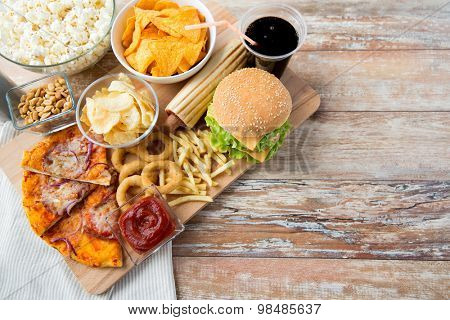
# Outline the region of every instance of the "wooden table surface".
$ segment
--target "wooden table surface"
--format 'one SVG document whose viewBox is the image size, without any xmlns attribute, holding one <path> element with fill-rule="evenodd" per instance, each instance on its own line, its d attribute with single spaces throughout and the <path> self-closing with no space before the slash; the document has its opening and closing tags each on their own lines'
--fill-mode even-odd
<svg viewBox="0 0 450 320">
<path fill-rule="evenodd" d="M 188 224 L 187 230 L 174 244 L 175 273 L 179 299 L 207 298 L 360 299 L 449 298 L 450 284 L 450 6 L 447 1 L 423 1 L 277 0 L 295 6 L 305 17 L 308 28 L 308 37 L 302 49 L 292 60 L 290 66 L 320 93 L 322 100 L 319 112 L 291 135 L 277 157 L 247 174 Z M 267 1 L 222 0 L 221 4 L 239 17 L 250 7 Z"/>
<path fill-rule="evenodd" d="M 320 93 L 322 102 L 318 112 L 300 128 L 291 134 L 279 154 L 272 160 L 251 170 L 203 211 L 190 221 L 185 232 L 173 243 L 174 265 L 178 297 L 182 299 L 215 298 L 278 299 L 449 299 L 450 288 L 450 3 L 442 0 L 413 1 L 291 0 L 277 0 L 295 7 L 304 15 L 308 28 L 308 37 L 302 49 L 292 58 L 290 67 Z M 100 63 L 103 68 L 71 78 L 77 92 L 81 91 L 89 83 L 117 65 L 117 61 L 110 52 Z M 247 8 L 267 1 L 222 0 L 221 4 L 240 17 Z M 2 68 L 13 68 L 2 59 Z"/>
</svg>

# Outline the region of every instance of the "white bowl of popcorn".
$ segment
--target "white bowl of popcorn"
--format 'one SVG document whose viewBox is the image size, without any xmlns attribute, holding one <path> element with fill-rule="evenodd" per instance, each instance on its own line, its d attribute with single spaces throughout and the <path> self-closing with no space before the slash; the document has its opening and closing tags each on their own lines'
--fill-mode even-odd
<svg viewBox="0 0 450 320">
<path fill-rule="evenodd" d="M 106 54 L 110 46 L 110 32 L 113 21 L 115 9 L 115 0 L 110 0 L 3 0 L 0 6 L 0 55 L 6 59 L 30 71 L 44 73 L 64 72 L 69 75 L 81 72 L 95 64 Z"/>
</svg>

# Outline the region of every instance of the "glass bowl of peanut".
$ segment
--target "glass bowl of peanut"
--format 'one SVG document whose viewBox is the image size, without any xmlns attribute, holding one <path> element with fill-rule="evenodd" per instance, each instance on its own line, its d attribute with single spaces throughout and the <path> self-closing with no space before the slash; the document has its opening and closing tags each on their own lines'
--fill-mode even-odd
<svg viewBox="0 0 450 320">
<path fill-rule="evenodd" d="M 62 73 L 54 73 L 10 89 L 6 94 L 6 98 L 13 125 L 15 129 L 21 131 L 26 130 L 32 133 L 42 135 L 47 135 L 68 127 L 76 123 L 73 92 L 66 74 Z"/>
</svg>

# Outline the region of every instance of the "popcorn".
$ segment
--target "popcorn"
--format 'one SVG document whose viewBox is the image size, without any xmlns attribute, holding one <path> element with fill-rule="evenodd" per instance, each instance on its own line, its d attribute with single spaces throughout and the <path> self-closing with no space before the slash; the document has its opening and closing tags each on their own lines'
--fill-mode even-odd
<svg viewBox="0 0 450 320">
<path fill-rule="evenodd" d="M 99 60 L 108 50 L 110 41 L 109 30 L 114 10 L 114 0 L 1 0 L 8 6 L 14 9 L 15 13 L 4 6 L 0 5 L 0 39 L 3 44 L 0 48 L 0 53 L 8 58 L 21 64 L 37 66 L 42 66 L 42 71 L 48 72 L 61 71 L 71 74 L 82 71 Z M 65 62 L 74 59 L 66 64 L 56 67 L 50 70 L 46 66 L 64 63 Z"/>
</svg>

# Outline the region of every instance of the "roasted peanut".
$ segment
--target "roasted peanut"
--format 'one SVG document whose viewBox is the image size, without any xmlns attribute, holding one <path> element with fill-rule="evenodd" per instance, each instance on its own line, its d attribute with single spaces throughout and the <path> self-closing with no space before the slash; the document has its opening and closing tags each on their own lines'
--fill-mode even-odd
<svg viewBox="0 0 450 320">
<path fill-rule="evenodd" d="M 53 115 L 55 115 L 72 108 L 72 103 L 65 80 L 62 78 L 58 78 L 53 83 L 49 83 L 41 87 L 35 88 L 27 92 L 21 96 L 20 101 L 17 107 L 19 111 L 19 114 L 26 124 L 30 124 L 47 118 Z"/>
</svg>

